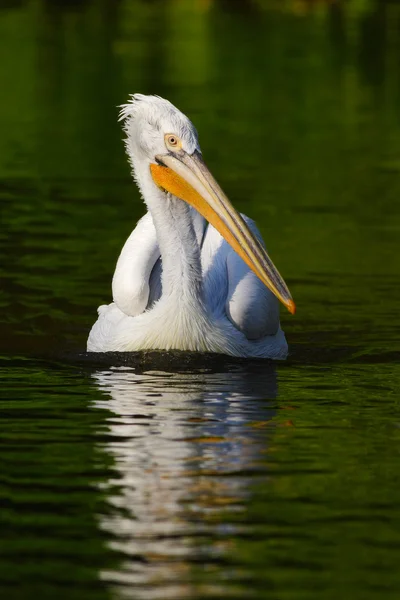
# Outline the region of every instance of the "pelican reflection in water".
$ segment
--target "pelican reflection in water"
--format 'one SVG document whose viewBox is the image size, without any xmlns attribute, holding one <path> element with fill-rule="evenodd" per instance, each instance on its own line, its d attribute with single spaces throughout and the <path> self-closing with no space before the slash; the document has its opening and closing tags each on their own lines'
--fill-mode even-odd
<svg viewBox="0 0 400 600">
<path fill-rule="evenodd" d="M 195 129 L 190 120 L 169 102 L 159 97 L 136 94 L 120 111 L 126 135 L 126 147 L 134 177 L 149 211 L 138 223 L 126 242 L 119 257 L 113 279 L 113 303 L 98 307 L 99 316 L 90 333 L 87 348 L 91 352 L 148 350 L 152 349 L 177 350 L 220 353 L 238 357 L 256 357 L 282 359 L 287 356 L 287 343 L 279 321 L 279 300 L 294 314 L 295 306 L 287 286 L 266 252 L 261 236 L 253 222 L 236 211 L 204 163 Z"/>
<path fill-rule="evenodd" d="M 188 598 L 194 594 L 193 565 L 200 560 L 206 576 L 208 571 L 216 597 L 226 593 L 225 570 L 220 571 L 219 558 L 226 552 L 231 555 L 235 542 L 243 532 L 244 525 L 237 521 L 237 512 L 246 510 L 254 489 L 271 475 L 267 441 L 275 429 L 269 425 L 276 415 L 276 410 L 266 399 L 274 399 L 277 394 L 277 378 L 274 364 L 261 364 L 248 369 L 247 364 L 225 372 L 177 372 L 143 371 L 119 367 L 98 371 L 92 376 L 102 394 L 94 404 L 108 413 L 107 428 L 102 437 L 102 447 L 112 459 L 115 475 L 103 489 L 110 507 L 100 517 L 101 528 L 106 532 L 112 548 L 121 554 L 121 562 L 101 574 L 104 580 L 115 583 L 124 597 L 145 598 Z"/>
</svg>

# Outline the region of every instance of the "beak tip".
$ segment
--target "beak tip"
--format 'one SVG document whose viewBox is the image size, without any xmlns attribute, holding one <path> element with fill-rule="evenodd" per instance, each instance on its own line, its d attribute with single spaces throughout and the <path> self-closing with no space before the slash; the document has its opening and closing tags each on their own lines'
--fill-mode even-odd
<svg viewBox="0 0 400 600">
<path fill-rule="evenodd" d="M 293 315 L 295 314 L 296 310 L 296 306 L 293 300 L 291 298 L 287 303 L 287 305 L 286 305 L 289 312 Z"/>
</svg>

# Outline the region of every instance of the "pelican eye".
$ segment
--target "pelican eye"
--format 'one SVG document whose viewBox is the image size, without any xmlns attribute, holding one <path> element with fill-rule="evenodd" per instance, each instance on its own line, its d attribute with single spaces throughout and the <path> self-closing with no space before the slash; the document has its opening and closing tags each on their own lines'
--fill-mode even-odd
<svg viewBox="0 0 400 600">
<path fill-rule="evenodd" d="M 181 148 L 182 143 L 179 137 L 173 134 L 166 134 L 165 136 L 165 140 L 166 146 L 170 148 L 171 149 L 177 149 Z"/>
</svg>

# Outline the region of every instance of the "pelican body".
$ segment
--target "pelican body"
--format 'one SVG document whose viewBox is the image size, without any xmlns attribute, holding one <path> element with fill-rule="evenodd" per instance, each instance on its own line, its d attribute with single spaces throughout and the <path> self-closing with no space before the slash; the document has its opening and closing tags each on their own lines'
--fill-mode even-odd
<svg viewBox="0 0 400 600">
<path fill-rule="evenodd" d="M 236 211 L 203 162 L 196 130 L 188 118 L 169 102 L 159 97 L 135 94 L 121 110 L 120 117 L 124 122 L 125 142 L 134 177 L 149 211 L 138 223 L 123 247 L 116 266 L 112 284 L 113 302 L 98 308 L 98 318 L 90 332 L 87 345 L 88 352 L 159 350 L 179 350 L 220 353 L 238 357 L 285 359 L 288 351 L 287 343 L 279 322 L 279 299 L 293 314 L 296 309 L 289 290 L 267 253 L 262 239 L 253 221 Z"/>
</svg>

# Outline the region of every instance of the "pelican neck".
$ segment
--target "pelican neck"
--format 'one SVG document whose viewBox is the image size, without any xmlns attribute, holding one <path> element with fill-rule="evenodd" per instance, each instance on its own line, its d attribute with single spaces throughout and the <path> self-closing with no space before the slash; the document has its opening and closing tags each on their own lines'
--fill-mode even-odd
<svg viewBox="0 0 400 600">
<path fill-rule="evenodd" d="M 159 202 L 153 203 L 149 208 L 152 215 L 162 260 L 162 295 L 176 298 L 180 303 L 186 299 L 188 300 L 202 302 L 203 298 L 201 261 L 200 256 L 200 245 L 204 230 L 204 223 L 199 222 L 194 225 L 191 208 L 185 202 L 171 194 L 158 191 L 162 196 Z"/>
</svg>

